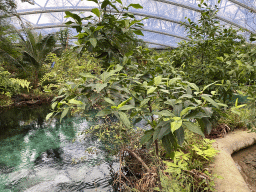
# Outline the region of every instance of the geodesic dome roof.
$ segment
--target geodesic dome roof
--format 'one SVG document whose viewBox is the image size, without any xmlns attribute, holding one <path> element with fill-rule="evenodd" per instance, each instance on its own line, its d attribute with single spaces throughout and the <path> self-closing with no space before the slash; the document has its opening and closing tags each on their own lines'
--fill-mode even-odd
<svg viewBox="0 0 256 192">
<path fill-rule="evenodd" d="M 139 38 L 144 40 L 151 47 L 161 48 L 168 47 L 177 47 L 177 43 L 183 40 L 187 40 L 186 35 L 185 27 L 181 26 L 180 22 L 186 22 L 185 17 L 190 18 L 191 20 L 196 22 L 199 18 L 200 14 L 200 9 L 198 6 L 199 0 L 123 0 L 123 3 L 127 5 L 131 3 L 137 4 L 138 3 L 143 6 L 143 9 L 138 9 L 130 8 L 129 11 L 135 15 L 138 20 L 146 17 L 150 18 L 142 21 L 144 25 L 143 30 L 144 36 L 139 36 Z M 83 0 L 34 0 L 34 5 L 27 3 L 21 3 L 19 0 L 17 11 L 24 23 L 27 23 L 36 30 L 40 30 L 42 34 L 46 34 L 58 31 L 62 28 L 65 28 L 65 22 L 69 21 L 65 17 L 65 11 L 69 11 L 86 16 L 91 15 L 90 10 L 98 6 L 94 2 Z M 220 8 L 216 18 L 222 22 L 220 23 L 227 26 L 231 25 L 235 27 L 241 28 L 246 30 L 245 34 L 256 33 L 256 0 L 222 0 L 218 5 L 217 0 L 209 0 L 208 3 L 212 6 L 216 5 Z M 12 19 L 12 22 L 18 26 L 18 20 Z M 73 35 L 75 35 L 76 31 L 72 31 Z"/>
</svg>

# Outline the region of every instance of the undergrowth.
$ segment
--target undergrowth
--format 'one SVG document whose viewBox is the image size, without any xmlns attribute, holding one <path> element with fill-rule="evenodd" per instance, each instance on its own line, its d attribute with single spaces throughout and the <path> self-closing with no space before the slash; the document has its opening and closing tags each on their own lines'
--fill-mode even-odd
<svg viewBox="0 0 256 192">
<path fill-rule="evenodd" d="M 143 135 L 144 130 L 140 128 L 132 129 L 127 129 L 117 122 L 111 122 L 110 118 L 102 124 L 93 126 L 89 129 L 83 132 L 84 135 L 91 134 L 96 139 L 100 140 L 104 145 L 104 149 L 111 155 L 113 155 L 119 158 L 120 168 L 115 176 L 115 180 L 113 183 L 114 188 L 119 191 L 162 191 L 175 192 L 182 191 L 186 192 L 191 191 L 214 191 L 214 185 L 213 178 L 217 176 L 212 175 L 209 165 L 213 158 L 218 153 L 212 146 L 214 140 L 206 139 L 189 131 L 185 131 L 185 143 L 175 152 L 175 156 L 171 158 L 167 158 L 163 148 L 160 148 L 160 157 L 155 156 L 153 147 L 148 148 L 144 145 L 141 145 L 139 138 Z"/>
</svg>

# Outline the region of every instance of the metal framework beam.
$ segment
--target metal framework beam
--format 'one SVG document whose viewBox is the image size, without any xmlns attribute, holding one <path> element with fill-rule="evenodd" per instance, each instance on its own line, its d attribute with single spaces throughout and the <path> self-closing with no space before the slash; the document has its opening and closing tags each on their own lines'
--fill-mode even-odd
<svg viewBox="0 0 256 192">
<path fill-rule="evenodd" d="M 154 30 L 144 29 L 146 28 L 141 28 L 133 27 L 133 29 L 136 29 L 149 32 L 160 34 L 168 36 L 170 36 L 181 39 L 188 40 L 189 42 L 189 39 L 185 37 L 180 36 L 173 34 L 168 33 Z M 65 24 L 60 24 L 56 25 L 52 25 L 38 26 L 32 27 L 30 28 L 35 30 L 38 29 L 53 28 L 70 27 L 77 26 L 79 25 L 73 24 L 69 25 L 69 26 Z M 82 24 L 85 25 L 87 24 Z"/>
<path fill-rule="evenodd" d="M 202 10 L 195 7 L 190 6 L 175 2 L 174 2 L 167 0 L 154 0 L 152 1 L 160 2 L 168 4 L 170 4 L 181 7 L 191 10 L 198 12 L 201 12 Z M 216 18 L 220 20 L 230 24 L 237 27 L 245 30 L 251 33 L 255 34 L 256 32 L 254 31 L 252 31 L 238 24 L 231 21 L 220 16 L 216 16 Z M 228 0 L 231 1 L 237 1 L 235 0 Z"/>
<path fill-rule="evenodd" d="M 164 47 L 177 48 L 177 47 L 169 45 L 158 43 L 148 41 L 144 41 L 145 43 L 157 45 L 164 46 Z"/>
<path fill-rule="evenodd" d="M 143 42 L 150 44 L 158 45 L 161 46 L 173 48 L 177 48 L 177 47 L 169 45 L 158 43 L 153 42 L 149 41 L 145 41 L 142 39 L 139 40 L 143 40 Z M 73 38 L 69 38 L 72 39 L 78 39 L 75 37 L 71 37 Z"/>
<path fill-rule="evenodd" d="M 70 8 L 66 7 L 68 8 L 47 8 L 43 10 L 29 10 L 18 12 L 17 11 L 17 15 L 21 16 L 24 15 L 36 14 L 47 13 L 58 12 L 73 11 L 77 12 L 82 11 L 90 11 L 95 7 L 86 7 Z M 161 17 L 153 15 L 136 12 L 123 11 L 122 13 L 131 13 L 135 15 L 142 16 L 146 17 L 153 18 L 170 22 L 174 23 L 181 24 L 181 21 L 176 20 L 163 17 Z M 107 9 L 107 12 L 111 12 L 118 13 L 116 12 L 118 11 L 110 9 L 112 10 Z M 187 25 L 189 25 L 188 23 Z"/>
<path fill-rule="evenodd" d="M 254 9 L 254 8 L 247 5 L 236 0 L 227 0 L 229 1 L 240 6 L 249 10 L 254 13 L 256 13 L 256 9 Z"/>
</svg>

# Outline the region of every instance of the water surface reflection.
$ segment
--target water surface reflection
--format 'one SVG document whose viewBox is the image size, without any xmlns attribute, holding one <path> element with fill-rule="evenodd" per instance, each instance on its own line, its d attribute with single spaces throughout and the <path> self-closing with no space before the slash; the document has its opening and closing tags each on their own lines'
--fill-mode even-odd
<svg viewBox="0 0 256 192">
<path fill-rule="evenodd" d="M 105 152 L 101 143 L 93 138 L 87 137 L 84 140 L 84 136 L 80 134 L 83 130 L 89 128 L 93 122 L 89 122 L 83 117 L 70 117 L 65 119 L 60 123 L 56 118 L 49 122 L 45 122 L 44 118 L 49 111 L 47 106 L 36 108 L 27 108 L 7 110 L 0 113 L 0 127 L 1 131 L 0 138 L 0 191 L 24 191 L 28 192 L 68 191 L 113 191 L 111 185 L 113 172 L 118 169 L 118 164 L 116 160 Z M 86 151 L 89 148 L 94 148 L 94 153 L 90 153 Z"/>
</svg>

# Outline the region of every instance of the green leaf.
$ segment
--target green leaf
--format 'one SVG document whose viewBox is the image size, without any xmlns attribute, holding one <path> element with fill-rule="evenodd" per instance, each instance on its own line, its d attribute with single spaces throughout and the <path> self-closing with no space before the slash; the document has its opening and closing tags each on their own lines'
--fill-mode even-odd
<svg viewBox="0 0 256 192">
<path fill-rule="evenodd" d="M 143 99 L 145 100 L 141 101 L 140 106 L 141 107 L 148 103 L 148 102 L 150 99 L 151 98 L 146 98 L 148 99 Z"/>
<path fill-rule="evenodd" d="M 212 124 L 209 120 L 209 118 L 203 118 L 201 119 L 203 122 L 205 130 L 206 128 L 206 133 L 209 134 L 210 134 L 210 133 L 212 129 Z M 201 127 L 201 124 L 200 125 Z"/>
<path fill-rule="evenodd" d="M 96 0 L 86 0 L 88 1 L 92 1 L 96 3 L 97 5 L 98 3 L 98 1 Z"/>
<path fill-rule="evenodd" d="M 142 119 L 141 117 L 140 117 L 136 119 L 133 124 L 135 125 L 135 124 L 140 122 Z"/>
<path fill-rule="evenodd" d="M 158 115 L 170 117 L 176 116 L 174 114 L 167 110 L 165 110 L 158 112 L 154 112 L 155 115 Z"/>
<path fill-rule="evenodd" d="M 129 98 L 125 101 L 124 101 L 120 104 L 117 106 L 117 109 L 121 108 L 123 106 L 131 100 L 132 100 L 132 97 Z"/>
<path fill-rule="evenodd" d="M 143 9 L 143 7 L 139 4 L 131 4 L 127 7 L 132 7 L 136 9 Z"/>
<path fill-rule="evenodd" d="M 79 74 L 81 77 L 88 78 L 94 78 L 99 79 L 97 77 L 89 73 L 81 73 Z"/>
<path fill-rule="evenodd" d="M 224 61 L 223 57 L 217 57 L 217 59 L 223 62 Z"/>
<path fill-rule="evenodd" d="M 179 97 L 179 99 L 186 98 L 193 98 L 193 96 L 189 94 L 183 94 L 183 95 Z"/>
<path fill-rule="evenodd" d="M 106 87 L 107 87 L 107 83 L 102 84 L 98 83 L 97 85 L 96 83 L 96 90 L 98 93 L 103 89 Z"/>
<path fill-rule="evenodd" d="M 210 103 L 217 108 L 219 108 L 219 105 L 211 98 L 207 95 L 203 94 L 205 95 L 201 95 L 201 97 Z"/>
<path fill-rule="evenodd" d="M 190 119 L 200 119 L 206 117 L 210 117 L 208 115 L 199 111 L 193 111 L 188 114 L 184 116 L 186 117 L 183 118 Z"/>
<path fill-rule="evenodd" d="M 204 134 L 199 126 L 194 123 L 190 122 L 183 122 L 183 124 L 186 128 L 194 133 L 198 134 L 204 137 Z"/>
<path fill-rule="evenodd" d="M 141 143 L 142 145 L 149 141 L 153 136 L 154 130 L 152 129 L 150 130 L 145 131 L 145 132 L 141 139 Z"/>
<path fill-rule="evenodd" d="M 180 128 L 182 125 L 182 121 L 181 117 L 173 117 L 172 119 L 175 121 L 171 122 L 171 131 L 173 132 Z"/>
<path fill-rule="evenodd" d="M 159 127 L 154 130 L 153 138 L 153 142 L 157 139 L 159 134 L 161 130 L 161 127 Z"/>
<path fill-rule="evenodd" d="M 160 83 L 161 85 L 162 80 L 162 76 L 161 75 L 154 78 L 154 83 L 157 87 Z"/>
<path fill-rule="evenodd" d="M 97 31 L 105 27 L 103 26 L 97 26 L 95 30 L 93 31 Z"/>
<path fill-rule="evenodd" d="M 180 112 L 180 115 L 181 117 L 188 114 L 188 112 L 192 110 L 197 109 L 197 107 L 188 107 L 184 109 Z"/>
<path fill-rule="evenodd" d="M 166 135 L 162 138 L 162 142 L 163 146 L 165 149 L 167 153 L 167 155 L 169 155 L 174 151 L 172 150 L 177 148 L 177 144 L 174 136 L 171 132 L 167 135 Z"/>
<path fill-rule="evenodd" d="M 74 14 L 69 11 L 65 11 L 66 16 L 65 17 L 65 18 L 69 18 L 70 17 L 77 21 L 78 24 L 82 24 L 82 21 L 81 23 L 82 19 L 80 18 L 81 17 L 76 14 Z"/>
<path fill-rule="evenodd" d="M 122 4 L 122 1 L 120 0 L 115 0 L 119 3 Z"/>
<path fill-rule="evenodd" d="M 99 117 L 106 116 L 112 113 L 111 110 L 107 109 L 104 109 L 100 111 L 96 114 L 97 118 L 99 115 Z"/>
<path fill-rule="evenodd" d="M 180 145 L 181 147 L 184 141 L 185 136 L 183 127 L 182 126 L 177 130 L 175 132 L 179 146 Z"/>
<path fill-rule="evenodd" d="M 104 100 L 110 104 L 115 106 L 117 104 L 113 103 L 115 102 L 113 101 L 109 98 L 104 98 Z"/>
<path fill-rule="evenodd" d="M 83 103 L 84 102 L 80 101 L 74 99 L 72 99 L 68 101 L 68 103 L 78 105 L 83 105 Z"/>
<path fill-rule="evenodd" d="M 144 36 L 144 35 L 141 30 L 133 30 L 133 34 L 134 32 L 137 36 L 138 35 Z"/>
<path fill-rule="evenodd" d="M 52 103 L 51 107 L 54 111 L 55 108 L 58 103 L 57 101 L 53 103 Z"/>
<path fill-rule="evenodd" d="M 158 139 L 161 140 L 164 136 L 169 134 L 171 131 L 170 127 L 170 123 L 168 122 L 164 122 L 164 123 L 161 128 L 160 133 L 158 135 Z"/>
<path fill-rule="evenodd" d="M 243 65 L 242 61 L 240 60 L 236 60 L 236 63 L 239 65 Z"/>
<path fill-rule="evenodd" d="M 117 110 L 123 110 L 127 111 L 136 107 L 132 106 L 133 105 L 125 105 L 121 107 Z"/>
<path fill-rule="evenodd" d="M 69 110 L 68 106 L 67 108 L 64 109 L 61 115 L 60 120 L 61 121 L 67 114 Z"/>
<path fill-rule="evenodd" d="M 198 92 L 199 92 L 199 89 L 197 85 L 193 83 L 187 82 L 186 82 L 188 86 L 189 86 Z"/>
<path fill-rule="evenodd" d="M 182 110 L 182 104 L 177 104 L 173 106 L 173 111 L 174 115 L 179 116 L 180 116 L 180 114 Z"/>
<path fill-rule="evenodd" d="M 100 12 L 98 8 L 95 8 L 90 11 L 93 13 L 98 17 L 100 17 Z"/>
<path fill-rule="evenodd" d="M 158 87 L 151 87 L 151 88 L 147 90 L 147 94 L 150 94 L 154 92 L 157 88 Z"/>
<path fill-rule="evenodd" d="M 96 47 L 97 43 L 97 39 L 95 38 L 90 38 L 89 40 L 93 47 Z"/>
<path fill-rule="evenodd" d="M 51 116 L 55 113 L 53 112 L 49 113 L 48 113 L 46 117 L 46 121 L 50 120 L 48 119 L 51 118 Z"/>
<path fill-rule="evenodd" d="M 103 9 L 108 5 L 110 4 L 109 0 L 104 0 L 101 5 L 101 9 Z"/>
<path fill-rule="evenodd" d="M 172 78 L 171 80 L 170 78 L 169 84 L 172 85 L 176 83 L 178 81 L 182 79 L 180 78 Z"/>
<path fill-rule="evenodd" d="M 217 83 L 219 81 L 216 81 L 204 87 L 202 91 L 203 92 L 209 87 Z"/>
<path fill-rule="evenodd" d="M 130 126 L 130 122 L 127 116 L 124 112 L 118 112 L 120 118 L 124 125 L 128 128 L 130 128 L 131 124 Z"/>
<path fill-rule="evenodd" d="M 75 22 L 69 21 L 64 24 L 68 25 L 73 24 Z"/>
</svg>

